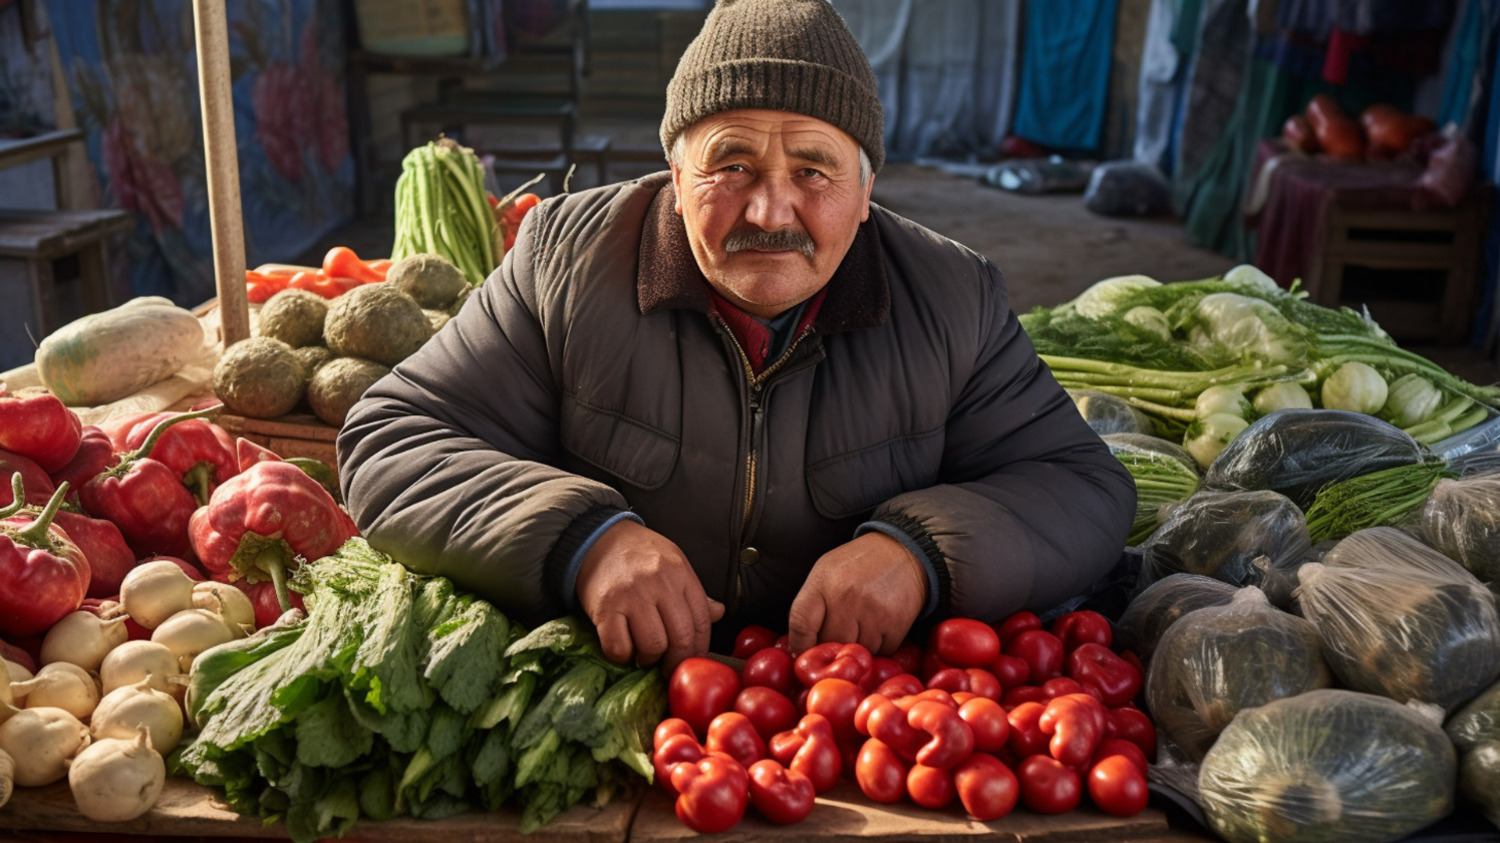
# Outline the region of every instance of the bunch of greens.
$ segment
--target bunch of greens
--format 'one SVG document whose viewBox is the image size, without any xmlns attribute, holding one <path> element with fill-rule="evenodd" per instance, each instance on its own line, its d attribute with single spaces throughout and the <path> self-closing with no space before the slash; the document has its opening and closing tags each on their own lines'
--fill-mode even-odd
<svg viewBox="0 0 1500 843">
<path fill-rule="evenodd" d="M 1369 316 L 1346 308 L 1326 308 L 1307 301 L 1305 292 L 1282 289 L 1254 267 L 1240 266 L 1221 277 L 1165 285 L 1140 275 L 1102 280 L 1074 300 L 1054 308 L 1040 308 L 1020 318 L 1040 354 L 1064 387 L 1113 393 L 1162 421 L 1171 432 L 1208 421 L 1196 399 L 1208 388 L 1229 386 L 1255 398 L 1254 412 L 1262 414 L 1287 406 L 1313 406 L 1302 390 L 1321 386 L 1322 406 L 1337 409 L 1360 409 L 1389 419 L 1425 442 L 1437 441 L 1479 423 L 1500 406 L 1500 388 L 1477 386 L 1453 375 L 1427 359 L 1399 348 Z M 1217 418 L 1208 426 L 1227 433 L 1227 419 Z"/>
<path fill-rule="evenodd" d="M 1440 480 L 1455 476 L 1442 461 L 1426 461 L 1383 469 L 1329 484 L 1318 491 L 1306 514 L 1309 536 L 1314 542 L 1341 539 L 1366 528 L 1396 525 L 1426 502 Z"/>
<path fill-rule="evenodd" d="M 1181 448 L 1159 438 L 1143 434 L 1107 434 L 1102 437 L 1112 453 L 1126 468 L 1131 475 L 1137 490 L 1136 512 L 1127 542 L 1132 546 L 1140 544 L 1155 531 L 1160 523 L 1163 509 L 1187 499 L 1199 489 L 1200 477 L 1191 457 Z"/>
<path fill-rule="evenodd" d="M 417 254 L 428 253 L 440 255 L 457 267 L 471 285 L 479 286 L 503 258 L 503 245 L 497 238 L 498 227 L 486 196 L 483 166 L 472 150 L 446 138 L 412 149 L 403 160 L 403 171 L 396 184 L 395 234 L 391 258 L 397 260 Z"/>
<path fill-rule="evenodd" d="M 606 662 L 592 629 L 571 617 L 553 621 L 525 635 L 490 604 L 454 590 L 448 579 L 416 575 L 355 537 L 333 555 L 301 567 L 291 585 L 309 598 L 307 616 L 205 652 L 193 664 L 186 707 L 202 731 L 179 755 L 182 769 L 200 783 L 223 788 L 228 803 L 240 812 L 285 819 L 290 837 L 300 842 L 344 834 L 361 815 L 376 820 L 404 814 L 437 819 L 477 808 L 493 810 L 511 801 L 523 805 L 522 832 L 530 832 L 589 795 L 602 806 L 633 772 L 650 779 L 649 741 L 664 708 L 665 688 L 659 671 L 625 668 Z"/>
</svg>

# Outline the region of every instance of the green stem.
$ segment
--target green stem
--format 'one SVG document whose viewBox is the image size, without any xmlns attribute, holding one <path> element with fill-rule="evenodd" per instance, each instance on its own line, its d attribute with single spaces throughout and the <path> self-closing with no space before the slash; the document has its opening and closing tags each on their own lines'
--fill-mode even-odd
<svg viewBox="0 0 1500 843">
<path fill-rule="evenodd" d="M 279 543 L 272 543 L 260 551 L 253 565 L 270 575 L 279 605 L 283 613 L 292 609 L 287 587 L 287 575 L 286 566 Z"/>
<path fill-rule="evenodd" d="M 0 509 L 0 519 L 6 518 L 20 511 L 24 505 L 24 485 L 22 475 L 19 471 L 12 475 L 11 484 L 14 497 L 13 502 L 9 505 Z"/>
<path fill-rule="evenodd" d="M 52 544 L 48 531 L 53 519 L 63 504 L 69 485 L 65 480 L 57 488 L 45 507 L 33 522 L 12 534 L 13 540 L 31 547 L 48 547 Z M 13 487 L 16 491 L 16 501 L 20 502 L 22 498 L 19 481 L 13 478 Z"/>
<path fill-rule="evenodd" d="M 196 419 L 206 419 L 215 415 L 222 409 L 222 405 L 215 406 L 194 412 L 177 414 L 161 421 L 152 430 L 146 439 L 138 449 L 122 456 L 121 465 L 126 464 L 137 459 L 149 457 L 156 444 L 169 428 L 181 422 Z"/>
<path fill-rule="evenodd" d="M 1124 399 L 1133 406 L 1151 413 L 1180 421 L 1189 422 L 1197 420 L 1196 411 L 1171 407 L 1137 398 L 1127 397 Z"/>
<path fill-rule="evenodd" d="M 183 476 L 183 483 L 193 494 L 200 506 L 208 504 L 211 494 L 212 466 L 206 462 L 199 462 Z"/>
</svg>

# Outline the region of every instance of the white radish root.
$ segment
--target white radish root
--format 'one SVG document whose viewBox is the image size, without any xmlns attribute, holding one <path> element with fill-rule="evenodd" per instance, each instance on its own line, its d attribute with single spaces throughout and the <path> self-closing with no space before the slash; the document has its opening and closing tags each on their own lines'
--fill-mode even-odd
<svg viewBox="0 0 1500 843">
<path fill-rule="evenodd" d="M 60 662 L 67 662 L 91 671 L 97 671 L 107 652 L 129 640 L 124 617 L 116 617 L 106 620 L 89 611 L 76 611 L 62 617 L 45 635 L 40 652 L 40 664 L 45 665 Z"/>
<path fill-rule="evenodd" d="M 161 793 L 165 778 L 165 765 L 161 755 L 151 748 L 147 729 L 141 728 L 133 739 L 106 739 L 95 742 L 80 752 L 67 771 L 69 786 L 80 813 L 93 820 L 103 822 L 119 822 L 134 819 L 149 811 L 155 804 Z"/>
<path fill-rule="evenodd" d="M 130 570 L 121 583 L 120 599 L 126 612 L 137 624 L 146 629 L 154 629 L 173 615 L 181 611 L 192 608 L 192 596 L 193 580 L 175 563 L 165 559 L 140 565 Z"/>
<path fill-rule="evenodd" d="M 14 784 L 23 787 L 40 787 L 60 780 L 67 775 L 69 762 L 90 742 L 88 728 L 70 713 L 58 708 L 42 707 L 20 710 L 0 725 L 0 749 L 9 754 L 14 762 Z"/>
<path fill-rule="evenodd" d="M 148 677 L 135 684 L 122 687 L 107 694 L 100 702 L 93 715 L 90 725 L 91 735 L 95 741 L 112 738 L 131 740 L 142 726 L 148 730 L 152 748 L 164 756 L 176 748 L 181 739 L 183 728 L 183 716 L 181 707 L 171 695 L 151 687 Z"/>
<path fill-rule="evenodd" d="M 76 665 L 66 662 L 56 662 L 42 667 L 33 679 L 20 683 L 12 683 L 11 690 L 18 697 L 24 695 L 26 708 L 59 708 L 81 720 L 89 717 L 99 702 L 98 686 L 91 674 Z"/>
<path fill-rule="evenodd" d="M 220 614 L 231 626 L 231 631 L 238 633 L 240 637 L 255 629 L 255 615 L 253 605 L 246 594 L 234 586 L 214 581 L 197 582 L 193 587 L 193 606 Z"/>
<path fill-rule="evenodd" d="M 136 640 L 126 642 L 109 653 L 101 664 L 100 671 L 103 693 L 108 694 L 122 687 L 133 685 L 150 676 L 150 686 L 178 697 L 182 696 L 182 685 L 173 683 L 172 679 L 181 675 L 177 657 L 167 646 L 156 641 Z"/>
<path fill-rule="evenodd" d="M 3 667 L 8 673 L 11 682 L 19 682 L 28 680 L 33 678 L 34 674 L 24 666 L 14 662 L 6 660 L 0 660 L 3 661 Z"/>
<path fill-rule="evenodd" d="M 211 647 L 236 639 L 235 635 L 220 615 L 204 609 L 189 609 L 177 613 L 160 624 L 153 632 L 151 640 L 164 645 L 176 656 L 180 672 L 189 672 L 192 661 L 198 654 Z"/>
</svg>

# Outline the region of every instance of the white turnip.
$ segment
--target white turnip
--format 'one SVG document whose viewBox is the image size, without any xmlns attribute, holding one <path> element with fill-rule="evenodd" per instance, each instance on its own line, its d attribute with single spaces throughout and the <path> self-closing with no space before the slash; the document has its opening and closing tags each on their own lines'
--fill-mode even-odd
<svg viewBox="0 0 1500 843">
<path fill-rule="evenodd" d="M 0 722 L 2 722 L 16 711 L 10 675 L 10 663 L 0 659 Z"/>
<path fill-rule="evenodd" d="M 183 685 L 172 680 L 181 675 L 177 657 L 166 645 L 154 641 L 137 640 L 127 642 L 111 651 L 105 658 L 100 668 L 103 693 L 108 694 L 121 687 L 133 685 L 149 676 L 151 687 L 181 697 Z"/>
<path fill-rule="evenodd" d="M 106 619 L 87 611 L 76 611 L 62 617 L 45 635 L 40 650 L 41 665 L 62 662 L 74 664 L 86 670 L 97 670 L 108 652 L 129 639 L 123 616 Z"/>
<path fill-rule="evenodd" d="M 15 662 L 6 660 L 0 660 L 3 661 L 3 667 L 8 673 L 10 682 L 19 682 L 29 680 L 35 675 L 25 667 Z"/>
<path fill-rule="evenodd" d="M 249 598 L 243 591 L 231 585 L 214 581 L 205 581 L 194 585 L 192 591 L 194 608 L 206 609 L 222 616 L 231 626 L 231 631 L 242 636 L 255 629 L 255 614 L 254 607 Z"/>
<path fill-rule="evenodd" d="M 144 629 L 154 629 L 174 614 L 192 607 L 193 580 L 173 561 L 159 560 L 140 565 L 130 571 L 122 582 L 120 598 L 126 613 Z"/>
<path fill-rule="evenodd" d="M 118 688 L 106 695 L 96 708 L 90 723 L 90 732 L 95 741 L 109 738 L 132 739 L 140 727 L 148 728 L 152 747 L 163 756 L 169 753 L 180 743 L 183 727 L 183 717 L 181 707 L 171 695 L 151 687 L 147 678 L 138 683 Z"/>
<path fill-rule="evenodd" d="M 150 746 L 147 729 L 141 727 L 133 739 L 106 739 L 97 741 L 81 751 L 68 769 L 69 785 L 79 812 L 93 820 L 103 822 L 119 822 L 134 819 L 152 809 L 161 793 L 165 778 L 165 765 L 161 755 Z"/>
<path fill-rule="evenodd" d="M 153 631 L 151 640 L 164 645 L 177 657 L 179 669 L 185 673 L 189 671 L 192 661 L 198 654 L 211 647 L 233 640 L 237 637 L 222 617 L 216 613 L 202 609 L 189 609 L 177 613 L 164 621 Z"/>
<path fill-rule="evenodd" d="M 12 792 L 13 786 L 14 761 L 7 751 L 0 749 L 0 807 L 4 806 L 8 801 Z"/>
<path fill-rule="evenodd" d="M 33 679 L 20 683 L 12 683 L 12 692 L 18 697 L 24 695 L 26 708 L 59 708 L 82 720 L 90 716 L 99 701 L 98 685 L 89 673 L 76 665 L 66 662 L 57 662 L 43 666 Z"/>
<path fill-rule="evenodd" d="M 23 787 L 39 787 L 61 780 L 68 772 L 68 764 L 90 741 L 88 728 L 69 712 L 57 708 L 41 707 L 20 710 L 0 725 L 0 749 L 9 754 L 14 762 L 14 784 Z"/>
</svg>

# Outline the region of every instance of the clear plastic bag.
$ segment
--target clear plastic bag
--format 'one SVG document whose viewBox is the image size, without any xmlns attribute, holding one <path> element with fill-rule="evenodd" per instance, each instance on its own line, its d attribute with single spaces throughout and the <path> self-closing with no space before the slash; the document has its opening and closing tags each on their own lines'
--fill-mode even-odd
<svg viewBox="0 0 1500 843">
<path fill-rule="evenodd" d="M 1401 705 L 1384 698 L 1349 690 L 1316 690 L 1240 712 L 1205 756 L 1199 775 L 1200 796 L 1212 829 L 1230 843 L 1326 843 L 1333 841 L 1368 843 L 1397 840 L 1446 816 L 1453 808 L 1456 755 L 1441 727 L 1441 714 L 1431 707 Z"/>
<path fill-rule="evenodd" d="M 1200 491 L 1165 513 L 1160 526 L 1141 546 L 1144 552 L 1143 579 L 1148 583 L 1179 572 L 1209 576 L 1237 586 L 1262 584 L 1265 569 L 1299 566 L 1311 544 L 1302 511 L 1285 496 L 1272 491 L 1244 491 L 1222 492 Z M 1267 557 L 1258 567 L 1254 562 L 1258 557 Z"/>
<path fill-rule="evenodd" d="M 1150 418 L 1144 413 L 1120 398 L 1106 393 L 1089 390 L 1069 390 L 1068 392 L 1079 412 L 1092 429 L 1099 435 L 1114 434 L 1150 434 L 1154 427 Z"/>
<path fill-rule="evenodd" d="M 1085 208 L 1093 213 L 1106 216 L 1143 216 L 1165 214 L 1171 211 L 1172 193 L 1170 183 L 1156 167 L 1134 161 L 1124 160 L 1101 164 L 1092 171 L 1083 199 Z"/>
<path fill-rule="evenodd" d="M 1310 506 L 1318 490 L 1329 483 L 1388 468 L 1421 462 L 1428 457 L 1427 449 L 1398 428 L 1373 416 L 1347 411 L 1319 409 L 1283 409 L 1261 417 L 1242 432 L 1218 455 L 1205 474 L 1203 488 L 1221 490 L 1269 489 L 1287 496 L 1303 510 Z"/>
<path fill-rule="evenodd" d="M 1201 477 L 1196 465 L 1187 451 L 1175 443 L 1145 433 L 1111 433 L 1101 435 L 1111 452 L 1128 470 L 1137 488 L 1136 513 L 1126 542 L 1131 546 L 1136 546 L 1145 540 L 1157 529 L 1164 510 L 1187 499 L 1199 489 Z"/>
<path fill-rule="evenodd" d="M 1305 564 L 1300 570 L 1297 596 L 1302 614 L 1316 625 L 1323 640 L 1324 655 L 1337 677 L 1349 688 L 1383 695 L 1399 702 L 1416 701 L 1433 703 L 1451 712 L 1500 677 L 1500 626 L 1493 595 L 1472 575 L 1441 554 L 1396 528 L 1378 527 L 1358 532 L 1344 539 L 1318 563 Z"/>
<path fill-rule="evenodd" d="M 1500 593 L 1500 474 L 1486 474 L 1440 481 L 1419 511 L 1417 533 L 1429 545 L 1460 564 L 1493 591 Z"/>
<path fill-rule="evenodd" d="M 1451 717 L 1444 728 L 1459 753 L 1458 789 L 1461 796 L 1479 809 L 1491 823 L 1500 826 L 1500 683 L 1492 686 Z"/>
<path fill-rule="evenodd" d="M 1190 574 L 1174 574 L 1152 584 L 1134 598 L 1121 615 L 1116 625 L 1114 640 L 1121 648 L 1133 650 L 1148 666 L 1163 634 L 1182 616 L 1202 608 L 1226 605 L 1237 591 L 1235 587 L 1209 577 Z"/>
<path fill-rule="evenodd" d="M 1298 586 L 1298 572 L 1303 565 L 1314 562 L 1321 562 L 1324 556 L 1338 543 L 1334 540 L 1326 540 L 1312 545 L 1299 561 L 1279 567 L 1272 567 L 1270 557 L 1257 557 L 1251 564 L 1261 572 L 1262 579 L 1260 586 L 1271 604 L 1285 611 L 1300 615 L 1295 593 Z"/>
<path fill-rule="evenodd" d="M 1149 669 L 1146 686 L 1147 702 L 1160 734 L 1195 759 L 1201 759 L 1238 711 L 1332 685 L 1332 676 L 1322 657 L 1318 632 L 1310 622 L 1272 607 L 1261 590 L 1248 586 L 1237 591 L 1227 605 L 1200 609 L 1183 616 L 1162 636 Z"/>
</svg>

